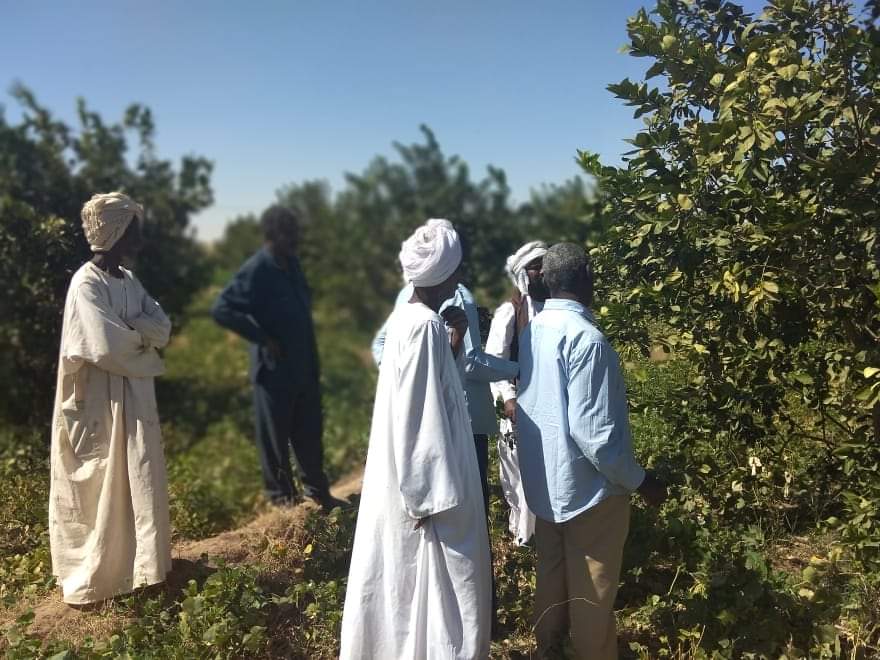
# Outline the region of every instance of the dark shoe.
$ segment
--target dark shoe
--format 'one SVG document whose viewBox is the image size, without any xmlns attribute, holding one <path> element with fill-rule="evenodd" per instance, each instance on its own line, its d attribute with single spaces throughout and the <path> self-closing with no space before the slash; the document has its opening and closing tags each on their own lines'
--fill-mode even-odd
<svg viewBox="0 0 880 660">
<path fill-rule="evenodd" d="M 327 493 L 322 495 L 308 496 L 308 499 L 317 504 L 321 508 L 324 513 L 329 513 L 335 508 L 348 508 L 350 505 L 349 501 L 336 498 L 329 493 Z"/>
</svg>

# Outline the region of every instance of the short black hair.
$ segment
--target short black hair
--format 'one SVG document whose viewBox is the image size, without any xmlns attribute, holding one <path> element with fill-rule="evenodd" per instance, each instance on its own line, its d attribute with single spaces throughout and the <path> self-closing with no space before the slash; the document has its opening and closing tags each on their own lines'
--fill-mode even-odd
<svg viewBox="0 0 880 660">
<path fill-rule="evenodd" d="M 559 292 L 580 293 L 586 274 L 590 290 L 592 292 L 592 267 L 590 258 L 584 248 L 574 243 L 558 243 L 549 248 L 543 259 L 542 271 L 544 282 L 552 295 Z"/>
<path fill-rule="evenodd" d="M 277 237 L 279 233 L 286 229 L 292 228 L 295 230 L 299 228 L 299 218 L 296 212 L 289 208 L 279 205 L 273 205 L 263 212 L 260 222 L 263 233 L 266 239 L 271 241 Z"/>
</svg>

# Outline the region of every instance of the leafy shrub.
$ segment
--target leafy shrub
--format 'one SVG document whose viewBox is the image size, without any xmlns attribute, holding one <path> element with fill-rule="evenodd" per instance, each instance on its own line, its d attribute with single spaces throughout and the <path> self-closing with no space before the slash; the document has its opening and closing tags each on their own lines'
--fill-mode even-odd
<svg viewBox="0 0 880 660">
<path fill-rule="evenodd" d="M 659 406 L 681 449 L 702 461 L 686 478 L 704 499 L 694 505 L 716 514 L 766 520 L 770 511 L 781 523 L 806 528 L 821 516 L 846 536 L 860 561 L 876 566 L 880 558 L 880 531 L 875 523 L 880 501 L 880 445 L 876 444 L 880 428 L 880 243 L 877 239 L 880 156 L 878 52 L 871 22 L 859 23 L 848 3 L 771 1 L 762 17 L 754 18 L 733 2 L 659 0 L 653 16 L 642 10 L 629 21 L 630 54 L 653 60 L 643 82 L 623 81 L 608 88 L 645 119 L 622 168 L 603 167 L 595 156 L 582 151 L 581 162 L 599 181 L 604 211 L 614 227 L 610 240 L 593 251 L 609 331 L 620 340 L 663 344 L 695 367 L 687 382 Z M 652 89 L 646 80 L 660 75 L 664 85 Z"/>
<path fill-rule="evenodd" d="M 0 606 L 11 606 L 23 595 L 43 593 L 54 586 L 48 547 L 47 513 L 48 497 L 48 452 L 37 434 L 7 429 L 0 434 L 0 493 Z"/>
</svg>

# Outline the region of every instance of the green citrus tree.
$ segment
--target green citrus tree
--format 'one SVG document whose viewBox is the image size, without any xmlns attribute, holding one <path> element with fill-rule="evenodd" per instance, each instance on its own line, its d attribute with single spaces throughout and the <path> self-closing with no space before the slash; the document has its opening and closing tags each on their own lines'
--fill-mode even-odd
<svg viewBox="0 0 880 660">
<path fill-rule="evenodd" d="M 685 357 L 696 367 L 679 400 L 666 403 L 669 415 L 690 411 L 679 431 L 691 446 L 710 437 L 716 454 L 732 453 L 733 478 L 754 469 L 756 460 L 791 461 L 792 442 L 806 443 L 816 464 L 801 491 L 816 490 L 844 515 L 843 531 L 866 556 L 877 556 L 880 485 L 876 476 L 880 465 L 880 221 L 880 51 L 870 15 L 838 0 L 772 0 L 762 15 L 754 18 L 733 2 L 660 0 L 652 14 L 641 11 L 628 22 L 629 54 L 652 60 L 643 82 L 623 81 L 608 88 L 645 120 L 622 167 L 605 167 L 591 152 L 580 152 L 581 166 L 596 177 L 603 192 L 603 210 L 615 227 L 611 239 L 595 251 L 608 326 L 646 343 L 659 341 Z M 780 468 L 776 481 L 790 493 L 789 474 Z"/>
</svg>

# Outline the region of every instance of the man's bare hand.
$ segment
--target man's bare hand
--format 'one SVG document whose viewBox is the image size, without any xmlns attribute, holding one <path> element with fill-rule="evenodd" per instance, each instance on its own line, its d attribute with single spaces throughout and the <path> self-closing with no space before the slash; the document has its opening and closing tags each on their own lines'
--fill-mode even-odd
<svg viewBox="0 0 880 660">
<path fill-rule="evenodd" d="M 504 416 L 508 419 L 513 423 L 516 423 L 516 411 L 517 407 L 515 398 L 511 398 L 504 402 Z"/>
<path fill-rule="evenodd" d="M 281 360 L 283 356 L 283 352 L 281 347 L 277 340 L 271 338 L 267 338 L 265 345 L 267 350 L 270 356 L 276 361 Z"/>
<path fill-rule="evenodd" d="M 447 325 L 452 330 L 450 340 L 453 354 L 457 356 L 461 349 L 468 329 L 468 321 L 465 312 L 459 307 L 452 306 L 442 310 L 441 315 Z"/>
<path fill-rule="evenodd" d="M 667 485 L 651 472 L 646 472 L 645 479 L 637 490 L 644 500 L 649 506 L 660 506 L 667 498 Z"/>
</svg>

